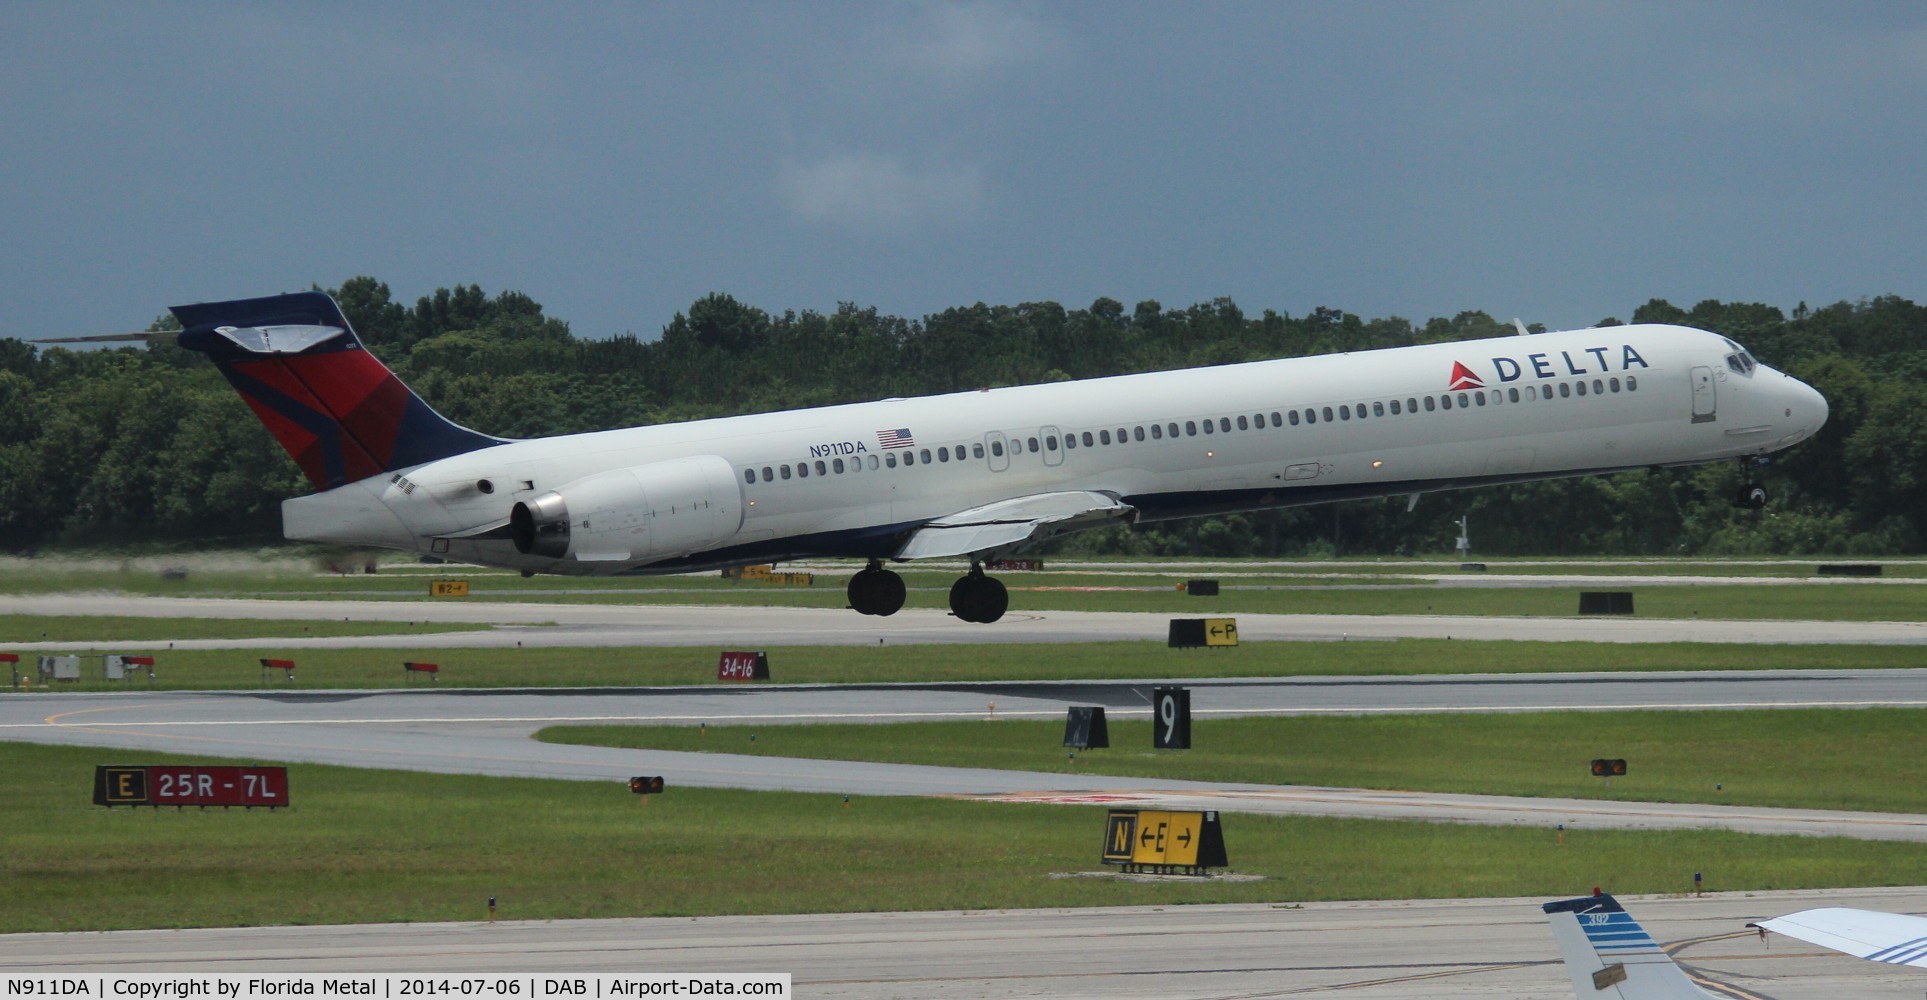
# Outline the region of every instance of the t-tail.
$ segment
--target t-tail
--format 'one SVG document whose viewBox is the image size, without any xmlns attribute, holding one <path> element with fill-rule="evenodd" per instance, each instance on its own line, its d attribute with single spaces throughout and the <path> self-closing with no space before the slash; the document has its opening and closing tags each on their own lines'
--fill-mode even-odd
<svg viewBox="0 0 1927 1000">
<path fill-rule="evenodd" d="M 460 426 L 436 412 L 363 347 L 334 299 L 317 291 L 174 307 L 170 309 L 184 327 L 177 341 L 184 348 L 207 354 L 299 466 L 316 490 L 327 490 L 372 476 L 496 445 L 504 441 Z"/>
<path fill-rule="evenodd" d="M 1575 995 L 1583 1000 L 1702 1000 L 1713 995 L 1699 989 L 1657 943 L 1610 894 L 1601 893 L 1593 896 L 1544 904 L 1554 936 L 1573 983 Z"/>
</svg>

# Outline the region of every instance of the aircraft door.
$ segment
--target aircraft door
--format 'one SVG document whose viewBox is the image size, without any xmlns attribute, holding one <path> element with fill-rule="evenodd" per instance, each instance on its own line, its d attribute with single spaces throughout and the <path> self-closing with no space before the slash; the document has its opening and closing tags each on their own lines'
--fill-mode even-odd
<svg viewBox="0 0 1927 1000">
<path fill-rule="evenodd" d="M 1698 366 L 1691 369 L 1691 375 L 1693 399 L 1692 423 L 1713 422 L 1716 418 L 1716 392 L 1713 371 L 1709 366 Z"/>
<path fill-rule="evenodd" d="M 1008 444 L 1003 432 L 991 431 L 985 435 L 985 443 L 986 458 L 990 471 L 995 472 L 1007 471 L 1009 464 Z"/>
<path fill-rule="evenodd" d="M 1056 426 L 1043 426 L 1039 432 L 1039 437 L 1044 444 L 1043 461 L 1046 466 L 1059 466 L 1063 463 L 1065 451 L 1062 444 L 1062 434 Z"/>
</svg>

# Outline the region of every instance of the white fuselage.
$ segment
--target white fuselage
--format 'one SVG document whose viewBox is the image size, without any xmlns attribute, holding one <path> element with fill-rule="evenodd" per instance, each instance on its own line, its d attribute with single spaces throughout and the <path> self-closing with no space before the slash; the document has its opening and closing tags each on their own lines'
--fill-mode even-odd
<svg viewBox="0 0 1927 1000">
<path fill-rule="evenodd" d="M 1153 519 L 1728 459 L 1783 449 L 1813 434 L 1826 419 L 1826 403 L 1811 387 L 1762 365 L 1719 335 L 1675 326 L 1639 325 L 1459 342 L 851 404 L 511 442 L 365 480 L 283 505 L 288 537 L 384 546 L 533 571 L 599 574 L 660 571 L 813 555 L 893 556 L 904 534 L 930 519 L 1010 498 L 1072 490 L 1112 495 Z M 701 503 L 705 520 L 684 545 L 632 557 L 556 558 L 519 553 L 502 532 L 512 505 L 608 472 L 633 468 L 646 487 L 651 465 L 700 458 L 714 468 L 708 485 L 648 498 L 665 518 Z M 716 485 L 726 465 L 730 486 Z"/>
</svg>

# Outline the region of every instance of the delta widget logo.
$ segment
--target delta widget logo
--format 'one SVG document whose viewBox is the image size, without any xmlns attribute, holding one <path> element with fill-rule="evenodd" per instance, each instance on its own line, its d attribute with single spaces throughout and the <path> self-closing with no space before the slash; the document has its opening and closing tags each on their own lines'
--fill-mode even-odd
<svg viewBox="0 0 1927 1000">
<path fill-rule="evenodd" d="M 1454 391 L 1484 388 L 1484 383 L 1476 374 L 1461 362 L 1454 361 L 1450 377 L 1449 390 Z"/>
</svg>

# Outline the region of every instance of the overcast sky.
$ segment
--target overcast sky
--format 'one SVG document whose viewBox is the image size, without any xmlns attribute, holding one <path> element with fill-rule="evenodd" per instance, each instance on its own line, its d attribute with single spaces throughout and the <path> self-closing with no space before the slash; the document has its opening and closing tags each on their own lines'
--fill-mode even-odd
<svg viewBox="0 0 1927 1000">
<path fill-rule="evenodd" d="M 1053 300 L 1078 309 L 1100 296 L 1181 306 L 1229 295 L 1250 313 L 1328 308 L 1418 320 L 1473 308 L 1558 328 L 1622 317 L 1651 297 L 1821 304 L 1886 294 L 1927 299 L 1927 5 L 1916 3 L 617 4 L 8 2 L 0 3 L 0 336 L 68 335 L 142 328 L 171 304 L 265 294 L 375 275 L 404 302 L 457 282 L 527 292 L 584 337 L 631 331 L 650 338 L 697 297 L 718 290 L 768 310 L 830 310 L 846 299 L 912 318 L 958 305 Z"/>
</svg>

